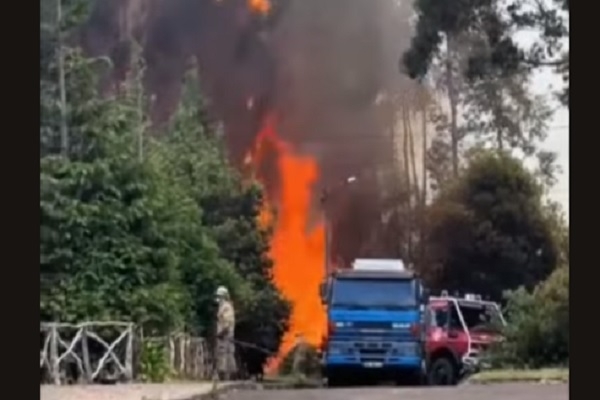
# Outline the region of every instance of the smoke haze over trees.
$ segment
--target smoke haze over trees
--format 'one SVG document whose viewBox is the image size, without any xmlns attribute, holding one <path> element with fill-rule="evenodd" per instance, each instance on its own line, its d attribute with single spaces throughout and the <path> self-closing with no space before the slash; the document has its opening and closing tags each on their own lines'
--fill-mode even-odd
<svg viewBox="0 0 600 400">
<path fill-rule="evenodd" d="M 148 335 L 158 336 L 181 332 L 211 337 L 215 313 L 214 292 L 221 284 L 229 288 L 239 313 L 237 338 L 276 352 L 286 328 L 291 307 L 272 281 L 272 263 L 268 258 L 269 228 L 258 226 L 258 215 L 263 203 L 262 189 L 254 184 L 248 185 L 227 161 L 220 139 L 207 115 L 194 71 L 185 77 L 184 93 L 173 117 L 164 128 L 166 134 L 158 138 L 148 136 L 147 100 L 142 87 L 143 61 L 134 53 L 126 78 L 117 92 L 103 96 L 98 95 L 98 71 L 105 67 L 106 60 L 85 58 L 76 50 L 52 38 L 69 33 L 56 24 L 42 31 L 41 52 L 47 62 L 41 64 L 40 183 L 40 312 L 42 321 L 78 323 L 87 320 L 122 320 L 135 322 Z M 259 370 L 266 363 L 266 354 L 250 359 Z M 78 14 L 64 14 L 75 19 Z"/>
<path fill-rule="evenodd" d="M 567 23 L 545 9 L 530 13 L 521 6 L 507 10 L 507 20 L 497 18 L 498 1 L 463 2 L 427 0 L 409 1 L 379 0 L 272 0 L 269 14 L 254 13 L 245 0 L 41 0 L 40 96 L 41 202 L 41 307 L 43 318 L 70 321 L 96 317 L 129 318 L 159 333 L 180 329 L 206 334 L 213 314 L 212 290 L 224 281 L 231 288 L 241 313 L 238 334 L 249 341 L 275 351 L 289 325 L 290 305 L 275 286 L 269 252 L 270 228 L 258 222 L 266 202 L 276 199 L 281 172 L 274 161 L 260 165 L 265 187 L 261 188 L 245 175 L 247 158 L 267 117 L 275 117 L 277 134 L 297 152 L 317 162 L 318 176 L 306 229 L 321 222 L 320 190 L 334 188 L 324 210 L 333 227 L 332 259 L 346 265 L 356 257 L 404 258 L 422 273 L 431 287 L 484 292 L 500 299 L 503 289 L 525 288 L 511 299 L 519 312 L 555 292 L 562 296 L 553 309 L 564 323 L 565 283 L 569 265 L 568 228 L 556 204 L 547 204 L 542 195 L 555 179 L 554 156 L 540 150 L 551 114 L 546 99 L 531 95 L 529 83 L 533 69 L 557 67 L 567 82 L 559 100 L 568 105 L 568 52 L 558 52 L 555 41 L 568 36 Z M 545 31 L 532 53 L 516 47 L 508 32 L 521 27 L 536 27 Z M 522 158 L 540 158 L 537 175 L 523 168 Z M 527 326 L 532 341 L 545 332 Z M 524 352 L 532 344 L 525 339 L 514 352 Z M 55 4 L 63 5 L 63 20 L 58 23 Z M 562 347 L 565 339 L 553 327 L 552 334 Z M 473 12 L 458 8 L 458 3 L 476 5 Z M 340 185 L 350 176 L 358 177 L 354 185 Z M 410 21 L 416 9 L 418 16 L 414 30 Z M 80 44 L 86 57 L 72 50 Z M 533 289 L 550 275 L 551 281 Z"/>
<path fill-rule="evenodd" d="M 316 157 L 320 167 L 319 187 L 331 186 L 353 174 L 371 173 L 374 169 L 393 170 L 398 162 L 390 126 L 397 117 L 395 111 L 380 100 L 396 96 L 412 84 L 395 69 L 399 43 L 408 46 L 410 39 L 409 17 L 411 13 L 409 2 L 345 0 L 318 1 L 292 0 L 272 1 L 273 7 L 268 16 L 253 14 L 243 0 L 215 1 L 197 0 L 112 1 L 96 1 L 90 19 L 80 34 L 81 42 L 91 55 L 110 55 L 117 66 L 104 87 L 109 91 L 123 77 L 127 64 L 127 43 L 132 37 L 142 45 L 147 65 L 147 88 L 154 100 L 152 116 L 157 124 L 163 123 L 172 112 L 180 92 L 181 77 L 191 56 L 196 57 L 213 116 L 223 122 L 229 156 L 234 164 L 241 165 L 267 113 L 274 113 L 279 120 L 278 130 L 281 137 L 293 143 L 299 151 Z M 354 189 L 355 200 L 350 205 L 332 197 L 337 212 L 329 216 L 334 221 L 334 252 L 348 261 L 357 255 L 357 249 L 369 253 L 363 244 L 366 238 L 375 243 L 381 229 L 379 221 L 385 205 L 380 197 L 382 180 L 369 178 Z M 336 227 L 351 214 L 362 234 Z M 277 176 L 267 180 L 267 191 L 277 191 Z M 319 212 L 317 188 L 313 208 L 316 219 Z"/>
</svg>

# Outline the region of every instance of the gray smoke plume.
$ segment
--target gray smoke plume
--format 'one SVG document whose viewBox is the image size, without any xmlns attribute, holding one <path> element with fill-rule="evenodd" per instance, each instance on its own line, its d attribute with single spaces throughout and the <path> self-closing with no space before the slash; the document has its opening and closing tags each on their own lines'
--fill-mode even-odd
<svg viewBox="0 0 600 400">
<path fill-rule="evenodd" d="M 266 114 L 273 113 L 279 118 L 278 133 L 299 151 L 314 155 L 319 162 L 321 173 L 320 188 L 315 191 L 315 214 L 319 212 L 318 196 L 320 189 L 333 186 L 350 175 L 360 175 L 375 169 L 392 168 L 395 156 L 392 138 L 395 109 L 380 107 L 378 99 L 388 93 L 402 91 L 405 80 L 398 71 L 397 59 L 411 38 L 408 20 L 410 8 L 406 1 L 388 0 L 272 0 L 273 9 L 268 18 L 252 13 L 244 0 L 96 0 L 90 20 L 81 33 L 81 43 L 91 55 L 111 55 L 117 67 L 104 83 L 107 89 L 124 77 L 128 63 L 130 43 L 132 38 L 143 46 L 147 69 L 147 89 L 154 97 L 153 117 L 158 127 L 167 120 L 177 104 L 181 87 L 181 79 L 192 57 L 196 58 L 203 88 L 208 95 L 214 116 L 223 122 L 230 157 L 239 167 L 252 144 Z M 381 225 L 380 182 L 376 179 L 361 179 L 354 187 L 343 189 L 330 199 L 334 227 L 333 253 L 345 260 L 372 252 L 365 243 L 376 243 L 377 226 Z M 267 185 L 270 191 L 276 190 L 277 176 L 272 176 Z M 353 229 L 338 229 L 350 221 Z"/>
</svg>

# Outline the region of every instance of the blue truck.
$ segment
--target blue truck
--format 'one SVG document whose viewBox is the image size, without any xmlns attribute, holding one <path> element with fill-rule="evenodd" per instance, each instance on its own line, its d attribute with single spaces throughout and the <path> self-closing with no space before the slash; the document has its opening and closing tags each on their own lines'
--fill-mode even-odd
<svg viewBox="0 0 600 400">
<path fill-rule="evenodd" d="M 427 295 L 419 279 L 411 272 L 405 269 L 402 260 L 360 259 L 355 261 L 352 269 L 343 269 L 336 271 L 321 285 L 320 292 L 321 298 L 327 309 L 328 329 L 322 348 L 322 370 L 329 386 L 338 386 L 351 382 L 356 382 L 357 377 L 365 378 L 371 376 L 378 378 L 388 377 L 396 381 L 410 380 L 420 382 L 425 376 L 425 333 L 424 326 Z"/>
</svg>

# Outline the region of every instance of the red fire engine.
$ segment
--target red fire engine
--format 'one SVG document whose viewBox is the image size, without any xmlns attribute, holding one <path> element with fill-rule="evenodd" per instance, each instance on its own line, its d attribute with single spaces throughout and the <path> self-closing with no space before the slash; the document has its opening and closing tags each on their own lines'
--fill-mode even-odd
<svg viewBox="0 0 600 400">
<path fill-rule="evenodd" d="M 427 336 L 426 342 L 427 364 L 427 379 L 429 385 L 452 385 L 457 383 L 463 376 L 478 369 L 485 364 L 480 355 L 489 345 L 501 339 L 501 329 L 506 323 L 499 306 L 494 302 L 482 300 L 481 296 L 470 294 L 463 297 L 449 296 L 447 292 L 443 291 L 440 297 L 430 297 L 425 321 Z"/>
</svg>

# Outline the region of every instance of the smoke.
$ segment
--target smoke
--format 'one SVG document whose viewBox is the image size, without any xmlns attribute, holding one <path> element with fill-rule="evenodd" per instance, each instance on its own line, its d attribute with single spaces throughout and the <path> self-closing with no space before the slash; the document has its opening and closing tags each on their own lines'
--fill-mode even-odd
<svg viewBox="0 0 600 400">
<path fill-rule="evenodd" d="M 395 165 L 393 138 L 395 108 L 381 106 L 380 101 L 387 94 L 401 92 L 408 82 L 398 71 L 398 58 L 410 39 L 409 15 L 410 7 L 407 0 L 271 0 L 271 10 L 267 16 L 252 11 L 245 0 L 96 0 L 91 17 L 81 33 L 81 43 L 91 55 L 111 55 L 116 67 L 105 83 L 106 90 L 123 78 L 129 59 L 129 42 L 133 39 L 142 45 L 147 66 L 146 87 L 154 98 L 152 115 L 158 127 L 167 120 L 178 102 L 182 77 L 192 57 L 196 58 L 203 88 L 209 98 L 212 112 L 224 125 L 229 154 L 233 162 L 241 166 L 246 153 L 250 148 L 267 112 L 278 116 L 278 135 L 292 143 L 299 152 L 314 155 L 320 166 L 320 188 L 330 187 L 349 176 Z M 380 183 L 377 179 L 359 179 L 358 184 L 341 190 L 332 197 L 328 213 L 334 224 L 333 253 L 346 260 L 371 251 L 361 246 L 372 242 L 376 226 L 381 224 Z M 275 190 L 276 176 L 272 175 L 267 190 Z M 315 190 L 314 211 L 319 212 L 317 197 L 320 190 Z M 348 225 L 350 219 L 352 228 L 341 229 L 343 221 Z"/>
</svg>

